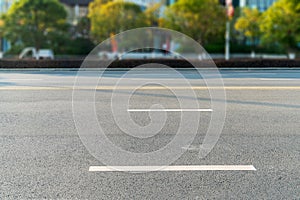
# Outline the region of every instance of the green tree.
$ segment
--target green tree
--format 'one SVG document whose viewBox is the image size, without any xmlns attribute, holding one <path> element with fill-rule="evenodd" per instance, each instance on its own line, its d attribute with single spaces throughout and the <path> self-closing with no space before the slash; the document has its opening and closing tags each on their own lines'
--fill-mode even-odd
<svg viewBox="0 0 300 200">
<path fill-rule="evenodd" d="M 124 31 L 135 28 L 146 26 L 146 18 L 144 14 L 139 6 L 133 3 L 121 1 L 114 1 L 110 2 L 103 4 L 104 3 L 98 4 L 91 4 L 89 8 L 89 17 L 91 21 L 91 30 L 92 34 L 96 41 L 102 41 L 110 37 L 111 34 L 115 34 Z"/>
<path fill-rule="evenodd" d="M 167 8 L 163 17 L 160 25 L 163 27 L 170 28 L 179 31 L 188 35 L 204 45 L 210 41 L 216 41 L 216 37 L 224 37 L 225 23 L 227 18 L 226 15 L 225 8 L 219 4 L 218 0 L 179 0 Z"/>
<path fill-rule="evenodd" d="M 96 9 L 98 9 L 103 5 L 104 5 L 109 2 L 112 2 L 112 0 L 96 0 L 92 1 L 89 5 L 89 10 L 93 10 L 92 11 Z"/>
<path fill-rule="evenodd" d="M 85 17 L 82 17 L 79 21 L 75 28 L 75 33 L 76 31 L 77 36 L 88 39 L 90 35 L 90 22 L 89 18 Z"/>
<path fill-rule="evenodd" d="M 156 3 L 151 5 L 144 11 L 146 19 L 146 24 L 149 26 L 157 26 L 159 25 L 160 13 L 161 4 L 160 3 Z"/>
<path fill-rule="evenodd" d="M 257 9 L 244 8 L 241 15 L 237 20 L 234 26 L 236 30 L 243 34 L 246 38 L 250 39 L 252 46 L 252 50 L 256 50 L 255 49 L 258 44 L 259 39 L 261 35 L 260 29 L 259 26 L 261 14 L 261 12 Z"/>
<path fill-rule="evenodd" d="M 279 0 L 272 5 L 264 14 L 263 12 L 260 28 L 263 34 L 262 39 L 264 43 L 271 44 L 275 44 L 279 45 L 289 51 L 293 50 L 296 46 L 300 39 L 299 34 L 300 36 L 300 4 L 299 0 Z"/>
<path fill-rule="evenodd" d="M 95 43 L 98 43 L 100 39 L 97 38 L 99 37 L 97 33 L 98 29 L 98 24 L 101 23 L 101 19 L 99 17 L 99 13 L 102 7 L 103 6 L 109 2 L 112 2 L 112 0 L 95 0 L 90 3 L 88 8 L 89 12 L 88 17 L 90 25 L 90 31 L 91 35 L 90 35 L 95 41 Z"/>
<path fill-rule="evenodd" d="M 10 41 L 13 45 L 21 42 L 26 46 L 33 46 L 37 49 L 47 46 L 51 45 L 54 41 L 51 40 L 51 35 L 56 34 L 60 34 L 67 29 L 66 20 L 67 14 L 63 6 L 59 2 L 58 0 L 40 0 L 36 1 L 28 0 L 19 0 L 14 3 L 6 14 L 2 16 L 2 22 L 0 28 L 2 35 Z"/>
</svg>

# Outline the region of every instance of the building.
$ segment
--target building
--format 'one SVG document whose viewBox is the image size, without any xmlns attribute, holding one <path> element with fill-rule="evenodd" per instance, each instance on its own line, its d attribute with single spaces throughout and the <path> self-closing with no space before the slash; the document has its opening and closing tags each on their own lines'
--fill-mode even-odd
<svg viewBox="0 0 300 200">
<path fill-rule="evenodd" d="M 240 0 L 232 0 L 232 3 L 234 7 L 239 7 L 240 5 Z"/>
<path fill-rule="evenodd" d="M 94 0 L 60 0 L 60 1 L 65 7 L 68 14 L 68 18 L 67 21 L 71 24 L 75 25 L 77 24 L 79 19 L 83 17 L 87 16 L 88 12 L 88 4 Z"/>
<path fill-rule="evenodd" d="M 244 7 L 256 8 L 261 11 L 262 11 L 262 12 L 266 10 L 276 1 L 278 0 L 239 0 L 240 6 L 241 7 L 243 8 Z"/>
<path fill-rule="evenodd" d="M 176 2 L 176 0 L 166 0 L 166 5 L 168 6 Z"/>
</svg>

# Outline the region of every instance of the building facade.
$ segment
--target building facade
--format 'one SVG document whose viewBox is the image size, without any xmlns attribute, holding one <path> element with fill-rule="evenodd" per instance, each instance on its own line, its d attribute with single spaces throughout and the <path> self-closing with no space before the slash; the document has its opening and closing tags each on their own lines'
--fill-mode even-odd
<svg viewBox="0 0 300 200">
<path fill-rule="evenodd" d="M 256 8 L 261 11 L 262 11 L 262 12 L 266 10 L 276 1 L 278 0 L 240 0 L 240 7 L 245 7 Z"/>
<path fill-rule="evenodd" d="M 67 21 L 71 24 L 75 25 L 77 24 L 79 19 L 83 17 L 87 16 L 88 12 L 88 4 L 94 0 L 60 0 L 60 2 L 64 5 L 68 15 Z"/>
<path fill-rule="evenodd" d="M 166 4 L 167 6 L 172 4 L 176 2 L 176 0 L 166 0 Z"/>
</svg>

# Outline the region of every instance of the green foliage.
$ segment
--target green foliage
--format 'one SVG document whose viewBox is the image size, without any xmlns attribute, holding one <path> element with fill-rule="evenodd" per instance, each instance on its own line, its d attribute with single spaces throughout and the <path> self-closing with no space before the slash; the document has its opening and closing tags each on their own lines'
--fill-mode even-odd
<svg viewBox="0 0 300 200">
<path fill-rule="evenodd" d="M 259 26 L 261 14 L 259 10 L 255 9 L 245 8 L 242 11 L 242 15 L 238 18 L 234 26 L 236 30 L 240 32 L 246 37 L 251 40 L 251 42 L 254 49 L 257 45 L 257 42 L 261 34 Z"/>
<path fill-rule="evenodd" d="M 83 38 L 89 38 L 90 34 L 90 30 L 91 26 L 89 18 L 85 17 L 82 17 L 79 21 L 75 28 L 75 34 L 78 35 Z"/>
<path fill-rule="evenodd" d="M 225 50 L 225 48 L 224 43 L 210 43 L 212 44 L 208 44 L 204 46 L 205 50 L 209 53 L 219 53 L 223 54 Z"/>
<path fill-rule="evenodd" d="M 261 30 L 263 34 L 262 41 L 266 44 L 277 44 L 283 47 L 287 50 L 295 49 L 297 44 L 300 40 L 300 4 L 299 0 L 279 0 L 273 4 L 262 16 L 262 20 L 260 26 Z"/>
<path fill-rule="evenodd" d="M 76 55 L 86 55 L 90 53 L 93 49 L 95 47 L 94 43 L 90 40 L 86 38 L 77 38 L 75 39 L 70 41 L 70 42 L 67 46 L 68 48 L 66 52 L 67 54 Z"/>
<path fill-rule="evenodd" d="M 149 26 L 157 26 L 159 25 L 160 11 L 161 4 L 160 3 L 156 3 L 156 4 L 151 5 L 145 10 L 146 24 Z"/>
<path fill-rule="evenodd" d="M 19 55 L 25 47 L 24 45 L 20 44 L 16 44 L 14 45 L 6 52 L 5 52 L 4 56 L 11 55 Z"/>
<path fill-rule="evenodd" d="M 203 0 L 178 0 L 178 1 L 166 9 L 165 14 L 162 20 L 160 25 L 163 27 L 173 29 L 179 31 L 188 35 L 193 38 L 200 43 L 205 44 L 211 41 L 215 41 L 220 38 L 224 37 L 226 18 L 227 20 L 225 9 L 223 6 L 219 5 L 218 0 L 209 0 L 211 1 Z"/>
<path fill-rule="evenodd" d="M 25 46 L 35 46 L 36 50 L 44 47 L 55 42 L 48 37 L 54 33 L 59 33 L 64 31 L 67 29 L 66 22 L 66 18 L 67 14 L 63 6 L 59 2 L 58 0 L 34 0 L 36 1 L 28 0 L 18 0 L 12 5 L 7 14 L 2 16 L 2 22 L 0 25 L 0 31 L 3 37 L 7 38 L 13 45 L 17 44 L 21 41 Z"/>
<path fill-rule="evenodd" d="M 55 41 L 55 43 L 46 45 L 45 48 L 49 48 L 53 50 L 56 55 L 58 54 L 67 55 L 65 54 L 74 55 L 87 55 L 95 46 L 91 40 L 87 38 L 80 37 L 74 38 L 72 38 L 70 33 L 65 33 L 61 34 L 57 33 L 53 33 L 49 35 L 49 38 L 53 41 Z"/>
<path fill-rule="evenodd" d="M 123 31 L 135 28 L 142 27 L 147 25 L 146 21 L 146 17 L 139 6 L 133 3 L 126 2 L 122 1 L 116 1 L 105 3 L 103 5 L 103 1 L 96 1 L 90 4 L 89 9 L 89 17 L 91 21 L 91 30 L 92 34 L 96 41 L 102 41 L 110 37 L 111 34 L 115 34 Z"/>
</svg>

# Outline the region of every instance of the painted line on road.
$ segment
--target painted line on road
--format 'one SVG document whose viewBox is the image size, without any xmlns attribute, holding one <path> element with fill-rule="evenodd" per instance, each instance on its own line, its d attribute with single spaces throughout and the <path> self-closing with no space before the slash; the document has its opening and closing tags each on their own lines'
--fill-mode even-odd
<svg viewBox="0 0 300 200">
<path fill-rule="evenodd" d="M 126 111 L 131 112 L 213 112 L 213 110 L 211 109 L 129 109 Z"/>
<path fill-rule="evenodd" d="M 138 88 L 138 90 L 167 90 L 171 89 L 176 90 L 185 90 L 189 89 L 196 90 L 300 90 L 300 86 L 234 86 L 216 87 L 196 86 L 189 87 L 173 86 L 166 87 L 158 86 L 144 86 L 146 87 L 142 87 Z M 101 86 L 92 89 L 101 90 L 130 90 L 137 89 L 136 87 L 130 87 L 126 86 L 122 87 L 114 87 L 108 86 L 100 87 Z"/>
<path fill-rule="evenodd" d="M 278 79 L 274 78 L 261 78 L 258 80 L 267 81 L 300 81 L 300 79 L 295 79 L 297 78 L 294 79 L 288 78 L 284 79 L 286 78 L 276 78 Z"/>
<path fill-rule="evenodd" d="M 203 86 L 185 87 L 160 87 L 152 86 L 154 87 L 148 86 L 147 87 L 143 87 L 137 89 L 139 90 L 167 90 L 171 89 L 178 90 L 185 90 L 189 89 L 196 90 L 300 90 L 300 86 L 247 86 L 236 86 L 214 87 L 207 87 Z M 0 90 L 53 90 L 74 90 L 72 89 L 79 90 L 133 90 L 138 88 L 135 87 L 119 87 L 109 86 L 89 87 L 75 87 L 77 88 L 69 87 L 57 87 L 51 86 L 47 87 L 41 86 L 3 86 L 5 87 L 0 87 Z"/>
<path fill-rule="evenodd" d="M 179 165 L 177 166 L 90 166 L 89 169 L 90 172 L 118 172 L 122 171 L 127 172 L 139 172 L 158 171 L 167 171 L 165 172 L 172 171 L 256 171 L 256 168 L 252 165 Z"/>
<path fill-rule="evenodd" d="M 26 79 L 22 78 L 24 79 L 21 78 L 19 79 L 4 79 L 3 81 L 7 82 L 16 81 L 40 81 L 44 79 Z"/>
<path fill-rule="evenodd" d="M 0 87 L 0 90 L 3 91 L 17 91 L 21 90 L 19 91 L 26 90 L 34 90 L 32 91 L 39 90 L 72 90 L 72 88 L 68 87 L 49 87 L 33 86 L 10 86 L 6 87 Z M 0 83 L 1 85 L 1 81 Z"/>
</svg>

